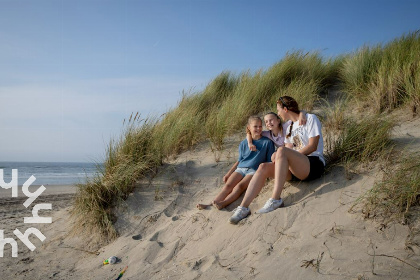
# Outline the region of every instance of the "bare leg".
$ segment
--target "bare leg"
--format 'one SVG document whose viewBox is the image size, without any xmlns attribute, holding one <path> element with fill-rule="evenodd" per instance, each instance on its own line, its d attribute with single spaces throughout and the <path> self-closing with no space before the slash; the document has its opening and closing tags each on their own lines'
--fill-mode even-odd
<svg viewBox="0 0 420 280">
<path fill-rule="evenodd" d="M 237 184 L 244 178 L 240 173 L 234 172 L 233 172 L 227 181 L 222 189 L 213 201 L 209 204 L 197 204 L 196 207 L 200 210 L 204 209 L 210 206 L 214 205 L 217 207 L 216 204 L 224 200 L 232 191 Z M 222 208 L 217 208 L 219 209 L 221 209 Z"/>
<path fill-rule="evenodd" d="M 280 147 L 276 152 L 275 167 L 275 176 L 273 192 L 271 198 L 278 200 L 281 196 L 282 191 L 286 180 L 290 180 L 291 176 L 291 171 L 298 179 L 305 179 L 309 175 L 310 167 L 309 159 L 304 155 L 292 149 L 284 147 Z"/>
<path fill-rule="evenodd" d="M 243 177 L 240 173 L 236 172 L 233 172 L 230 176 L 222 189 L 219 193 L 214 200 L 215 202 L 219 202 L 224 200 L 232 191 L 235 186 L 243 179 Z"/>
<path fill-rule="evenodd" d="M 249 207 L 249 206 L 255 197 L 259 194 L 265 183 L 265 180 L 270 177 L 274 177 L 274 173 L 275 169 L 274 163 L 261 163 L 257 171 L 253 176 L 246 191 L 244 198 L 241 204 L 242 207 Z"/>
<path fill-rule="evenodd" d="M 246 190 L 253 176 L 254 175 L 247 175 L 234 187 L 232 191 L 224 200 L 219 202 L 215 201 L 214 202 L 214 206 L 218 209 L 220 210 L 227 206 L 239 198 L 242 193 Z"/>
<path fill-rule="evenodd" d="M 223 188 L 216 197 L 213 201 L 208 204 L 200 203 L 195 206 L 200 210 L 206 209 L 208 207 L 214 205 L 219 202 L 225 200 L 226 197 L 231 193 L 233 189 L 242 179 L 242 175 L 237 172 L 233 172 L 230 176 Z M 217 208 L 220 209 L 222 208 Z"/>
</svg>

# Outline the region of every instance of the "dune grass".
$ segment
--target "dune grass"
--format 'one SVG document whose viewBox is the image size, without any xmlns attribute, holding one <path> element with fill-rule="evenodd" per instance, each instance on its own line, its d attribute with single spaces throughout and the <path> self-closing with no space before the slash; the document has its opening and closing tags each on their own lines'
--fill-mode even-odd
<svg viewBox="0 0 420 280">
<path fill-rule="evenodd" d="M 420 161 L 418 160 L 420 156 L 420 152 L 410 153 L 405 151 L 399 156 L 394 158 L 385 168 L 383 172 L 383 177 L 381 181 L 375 183 L 374 187 L 363 197 L 364 201 L 364 206 L 363 211 L 366 217 L 375 217 L 379 216 L 386 221 L 394 219 L 402 219 L 403 223 L 412 210 L 416 206 L 420 205 Z"/>
<path fill-rule="evenodd" d="M 77 184 L 78 189 L 71 213 L 75 222 L 74 231 L 87 233 L 97 235 L 105 242 L 109 241 L 117 237 L 117 233 L 113 225 L 115 218 L 112 210 L 119 202 L 127 198 L 129 194 L 133 191 L 135 182 L 145 174 L 153 170 L 153 168 L 159 165 L 162 156 L 157 148 L 153 144 L 154 131 L 156 127 L 156 120 L 148 119 L 141 120 L 138 114 L 133 118 L 131 117 L 121 136 L 117 141 L 111 139 L 106 152 L 106 158 L 103 167 L 98 167 L 98 173 L 84 184 Z"/>
<path fill-rule="evenodd" d="M 413 113 L 417 113 L 417 109 L 419 105 L 420 86 L 420 31 L 416 31 L 402 36 L 383 46 L 379 45 L 371 47 L 365 46 L 360 49 L 354 54 L 348 55 L 344 58 L 343 65 L 340 71 L 340 77 L 343 82 L 343 90 L 349 94 L 357 102 L 364 108 L 371 107 L 375 112 L 380 113 L 386 111 L 390 111 L 403 105 L 409 105 Z"/>
<path fill-rule="evenodd" d="M 342 132 L 336 136 L 328 138 L 334 143 L 327 143 L 328 149 L 326 155 L 326 159 L 329 165 L 354 161 L 363 163 L 373 161 L 392 151 L 392 143 L 390 139 L 391 130 L 394 126 L 394 123 L 391 119 L 376 115 L 365 117 L 358 122 L 352 119 L 348 120 Z"/>
</svg>

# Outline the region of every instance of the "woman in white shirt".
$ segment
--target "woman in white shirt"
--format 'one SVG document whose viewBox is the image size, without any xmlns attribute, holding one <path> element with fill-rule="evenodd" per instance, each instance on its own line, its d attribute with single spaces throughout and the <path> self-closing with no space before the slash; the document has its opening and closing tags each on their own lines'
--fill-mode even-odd
<svg viewBox="0 0 420 280">
<path fill-rule="evenodd" d="M 259 193 L 264 185 L 266 178 L 274 177 L 274 187 L 271 197 L 257 213 L 267 213 L 283 206 L 283 201 L 281 195 L 286 180 L 298 179 L 299 180 L 311 180 L 319 177 L 324 173 L 325 160 L 323 154 L 323 139 L 321 129 L 321 124 L 318 118 L 312 114 L 307 114 L 307 123 L 304 125 L 299 125 L 299 115 L 300 111 L 297 102 L 292 97 L 286 96 L 281 96 L 277 102 L 278 115 L 285 121 L 291 120 L 290 126 L 286 130 L 285 147 L 279 147 L 275 155 L 274 162 L 270 163 L 262 163 L 250 182 L 241 205 L 237 207 L 229 221 L 234 224 L 247 217 L 250 213 L 249 206 L 253 200 Z"/>
</svg>

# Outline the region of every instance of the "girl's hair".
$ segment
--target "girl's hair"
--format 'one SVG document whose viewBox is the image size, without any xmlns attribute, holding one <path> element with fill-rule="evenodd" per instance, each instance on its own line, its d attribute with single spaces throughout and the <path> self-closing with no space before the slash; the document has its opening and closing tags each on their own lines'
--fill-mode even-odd
<svg viewBox="0 0 420 280">
<path fill-rule="evenodd" d="M 288 110 L 293 112 L 299 114 L 300 112 L 297 101 L 293 98 L 289 96 L 283 96 L 278 99 L 277 104 L 278 104 L 283 108 L 285 108 L 285 106 Z M 293 127 L 293 122 L 292 122 L 290 127 L 289 134 L 285 137 L 288 138 L 291 136 L 291 135 Z"/>
<path fill-rule="evenodd" d="M 268 115 L 272 115 L 276 117 L 279 121 L 279 129 L 281 134 L 283 133 L 283 129 L 282 122 L 281 118 L 278 116 L 279 115 L 273 112 L 269 112 L 267 113 L 266 113 L 264 117 Z"/>
<path fill-rule="evenodd" d="M 260 117 L 256 115 L 253 115 L 249 117 L 248 120 L 246 128 L 246 132 L 247 134 L 251 134 L 250 130 L 248 129 L 248 125 L 253 121 L 260 121 L 261 125 L 263 123 Z"/>
<path fill-rule="evenodd" d="M 248 124 L 252 123 L 251 122 L 251 121 L 255 121 L 257 120 L 261 122 L 262 124 L 262 121 L 260 117 L 256 115 L 252 115 L 254 116 L 250 116 L 248 119 Z"/>
</svg>

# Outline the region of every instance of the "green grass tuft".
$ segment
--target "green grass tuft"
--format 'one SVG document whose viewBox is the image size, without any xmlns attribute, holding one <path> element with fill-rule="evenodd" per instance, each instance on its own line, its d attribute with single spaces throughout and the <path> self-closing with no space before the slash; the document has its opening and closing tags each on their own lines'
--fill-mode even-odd
<svg viewBox="0 0 420 280">
<path fill-rule="evenodd" d="M 393 146 L 390 139 L 391 131 L 394 126 L 394 122 L 387 118 L 376 115 L 365 117 L 358 122 L 352 120 L 348 120 L 342 132 L 338 134 L 334 131 L 326 131 L 326 148 L 327 146 L 326 160 L 329 165 L 342 163 L 355 162 L 368 162 L 376 160 L 383 155 L 388 153 L 392 150 Z"/>
<path fill-rule="evenodd" d="M 395 218 L 405 218 L 415 206 L 420 206 L 420 160 L 419 162 L 420 152 L 408 154 L 404 153 L 400 156 L 396 158 L 385 168 L 383 177 L 381 181 L 376 183 L 374 187 L 365 195 L 364 200 L 365 201 L 363 211 L 367 217 L 374 217 L 379 215 L 386 220 L 391 220 Z"/>
<path fill-rule="evenodd" d="M 408 103 L 412 108 L 413 113 L 417 113 L 417 108 L 419 104 L 420 86 L 419 88 L 420 58 L 420 30 L 406 35 L 405 35 L 383 46 L 379 45 L 372 47 L 365 46 L 352 55 L 347 55 L 344 59 L 343 66 L 340 70 L 340 77 L 343 82 L 343 89 L 357 102 L 366 107 L 371 107 L 377 113 L 392 110 Z"/>
</svg>

